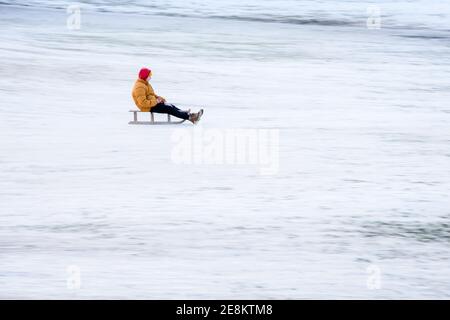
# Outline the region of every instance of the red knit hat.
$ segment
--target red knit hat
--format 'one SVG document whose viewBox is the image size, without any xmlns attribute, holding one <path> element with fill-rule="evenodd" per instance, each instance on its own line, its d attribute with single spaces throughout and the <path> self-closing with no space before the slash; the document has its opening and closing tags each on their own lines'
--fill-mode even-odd
<svg viewBox="0 0 450 320">
<path fill-rule="evenodd" d="M 143 80 L 146 80 L 151 73 L 151 70 L 147 68 L 142 68 L 139 72 L 139 78 Z"/>
</svg>

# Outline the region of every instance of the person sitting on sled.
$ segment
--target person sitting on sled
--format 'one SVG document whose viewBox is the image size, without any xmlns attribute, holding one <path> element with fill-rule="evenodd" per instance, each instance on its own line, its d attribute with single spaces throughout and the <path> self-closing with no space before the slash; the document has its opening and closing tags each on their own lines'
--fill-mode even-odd
<svg viewBox="0 0 450 320">
<path fill-rule="evenodd" d="M 203 109 L 196 113 L 192 113 L 189 111 L 184 111 L 171 104 L 166 103 L 166 99 L 160 96 L 156 95 L 152 87 L 149 82 L 152 76 L 151 70 L 146 68 L 142 68 L 139 73 L 139 77 L 135 83 L 132 92 L 133 99 L 137 107 L 143 112 L 166 113 L 185 120 L 188 120 L 195 124 L 199 121 L 203 113 Z"/>
</svg>

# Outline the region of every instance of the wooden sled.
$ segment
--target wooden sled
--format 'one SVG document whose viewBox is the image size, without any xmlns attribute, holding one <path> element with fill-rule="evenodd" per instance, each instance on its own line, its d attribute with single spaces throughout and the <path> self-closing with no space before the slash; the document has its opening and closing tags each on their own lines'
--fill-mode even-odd
<svg viewBox="0 0 450 320">
<path fill-rule="evenodd" d="M 167 121 L 155 121 L 153 112 L 143 112 L 139 110 L 129 110 L 129 112 L 133 112 L 133 121 L 130 121 L 129 124 L 153 125 L 165 125 L 180 124 L 187 121 L 183 119 L 178 121 L 172 121 L 171 119 L 171 115 L 167 114 Z M 137 113 L 149 113 L 150 115 L 150 121 L 138 121 Z"/>
</svg>

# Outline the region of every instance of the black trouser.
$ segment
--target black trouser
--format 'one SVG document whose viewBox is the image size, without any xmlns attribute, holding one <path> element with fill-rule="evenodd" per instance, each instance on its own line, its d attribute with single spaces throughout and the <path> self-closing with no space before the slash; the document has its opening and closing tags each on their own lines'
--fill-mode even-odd
<svg viewBox="0 0 450 320">
<path fill-rule="evenodd" d="M 150 109 L 151 112 L 160 113 L 164 113 L 169 114 L 182 119 L 188 120 L 189 118 L 189 113 L 181 110 L 175 106 L 174 105 L 161 102 Z"/>
</svg>

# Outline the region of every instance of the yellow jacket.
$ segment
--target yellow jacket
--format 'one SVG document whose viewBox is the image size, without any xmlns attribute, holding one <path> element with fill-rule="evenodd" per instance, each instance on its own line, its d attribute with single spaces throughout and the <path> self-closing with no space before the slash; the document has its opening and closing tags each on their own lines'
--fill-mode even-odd
<svg viewBox="0 0 450 320">
<path fill-rule="evenodd" d="M 136 105 L 141 111 L 145 112 L 149 112 L 157 103 L 157 99 L 159 96 L 155 94 L 155 93 L 151 85 L 146 81 L 139 78 L 135 83 L 132 92 L 132 96 L 134 101 Z"/>
</svg>

